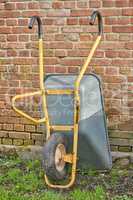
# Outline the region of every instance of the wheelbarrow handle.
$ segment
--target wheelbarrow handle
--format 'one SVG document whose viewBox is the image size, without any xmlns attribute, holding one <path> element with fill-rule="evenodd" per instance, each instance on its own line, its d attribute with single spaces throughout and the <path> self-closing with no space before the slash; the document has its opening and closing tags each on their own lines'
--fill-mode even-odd
<svg viewBox="0 0 133 200">
<path fill-rule="evenodd" d="M 102 16 L 100 12 L 96 10 L 96 11 L 93 12 L 90 19 L 90 25 L 94 25 L 96 17 L 98 18 L 98 35 L 102 35 L 103 33 L 103 25 Z"/>
<path fill-rule="evenodd" d="M 35 20 L 37 20 L 38 26 L 38 38 L 41 39 L 42 37 L 42 24 L 41 20 L 39 16 L 32 16 L 29 23 L 28 28 L 31 29 L 32 29 L 35 22 Z"/>
</svg>

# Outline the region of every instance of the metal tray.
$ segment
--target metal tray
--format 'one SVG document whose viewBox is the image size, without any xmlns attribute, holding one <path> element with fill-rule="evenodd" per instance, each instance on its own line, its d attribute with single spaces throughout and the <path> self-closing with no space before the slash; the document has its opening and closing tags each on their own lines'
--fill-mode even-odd
<svg viewBox="0 0 133 200">
<path fill-rule="evenodd" d="M 89 74 L 85 75 L 81 81 L 80 88 L 80 114 L 79 131 L 78 154 L 78 168 L 85 168 L 102 169 L 100 170 L 109 169 L 112 167 L 112 160 L 111 156 L 109 143 L 108 138 L 108 133 L 106 125 L 106 118 L 104 110 L 104 105 L 100 78 L 95 74 Z M 54 125 L 72 125 L 73 123 L 74 108 L 73 101 L 73 95 L 47 95 L 48 110 L 50 119 L 50 123 Z M 47 89 L 74 89 L 74 83 L 76 79 L 77 75 L 67 75 L 56 74 L 52 75 L 48 75 L 45 80 L 45 85 Z M 62 134 L 66 134 L 69 140 L 69 144 L 70 150 L 72 145 L 72 134 L 74 134 L 70 132 L 68 133 L 60 133 Z"/>
</svg>

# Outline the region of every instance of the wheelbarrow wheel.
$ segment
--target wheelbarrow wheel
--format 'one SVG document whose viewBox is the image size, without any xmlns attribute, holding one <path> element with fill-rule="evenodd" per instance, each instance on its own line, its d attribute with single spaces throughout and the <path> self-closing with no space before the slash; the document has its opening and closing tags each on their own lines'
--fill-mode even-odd
<svg viewBox="0 0 133 200">
<path fill-rule="evenodd" d="M 67 150 L 67 142 L 66 138 L 63 134 L 59 133 L 53 133 L 48 140 L 45 145 L 43 149 L 43 164 L 45 172 L 45 173 L 50 179 L 55 180 L 61 180 L 65 178 L 67 172 L 66 167 L 67 164 L 66 163 L 63 159 L 63 156 L 66 154 Z"/>
</svg>

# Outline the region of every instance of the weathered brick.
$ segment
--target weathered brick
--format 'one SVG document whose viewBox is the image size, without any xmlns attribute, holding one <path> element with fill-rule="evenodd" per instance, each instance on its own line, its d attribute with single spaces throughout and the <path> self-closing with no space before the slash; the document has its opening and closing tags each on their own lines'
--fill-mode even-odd
<svg viewBox="0 0 133 200">
<path fill-rule="evenodd" d="M 23 139 L 30 139 L 30 133 L 26 132 L 9 132 L 9 138 Z"/>
<path fill-rule="evenodd" d="M 24 125 L 20 124 L 14 124 L 14 130 L 17 131 L 24 131 Z"/>
<path fill-rule="evenodd" d="M 31 134 L 31 138 L 34 140 L 43 141 L 44 139 L 44 135 L 42 134 Z"/>
<path fill-rule="evenodd" d="M 6 131 L 2 131 L 1 129 L 0 134 L 0 138 L 7 138 L 8 136 L 8 132 Z"/>
<path fill-rule="evenodd" d="M 13 139 L 13 145 L 19 146 L 23 145 L 23 140 L 21 139 Z"/>
<path fill-rule="evenodd" d="M 132 146 L 133 144 L 133 140 L 132 139 L 130 140 L 131 139 L 126 139 L 114 138 L 110 138 L 110 143 L 113 145 L 126 146 Z"/>
<path fill-rule="evenodd" d="M 7 145 L 12 145 L 12 139 L 7 138 L 3 138 L 2 140 L 2 144 Z"/>
<path fill-rule="evenodd" d="M 13 124 L 3 124 L 3 130 L 13 130 Z"/>
<path fill-rule="evenodd" d="M 36 128 L 35 130 L 35 126 L 31 125 L 25 125 L 25 131 L 28 132 L 35 132 Z"/>
<path fill-rule="evenodd" d="M 30 145 L 34 145 L 34 140 L 30 139 L 32 140 L 24 140 L 24 144 L 25 146 Z"/>
<path fill-rule="evenodd" d="M 118 151 L 118 146 L 116 145 L 111 145 L 111 151 Z"/>
<path fill-rule="evenodd" d="M 128 146 L 119 146 L 119 151 L 124 152 L 131 152 L 132 150 L 132 148 Z"/>
<path fill-rule="evenodd" d="M 129 139 L 133 139 L 133 132 L 131 131 L 127 131 L 121 130 L 123 131 L 118 130 L 120 131 L 116 131 L 112 130 L 114 131 L 109 131 L 109 136 L 113 138 L 124 138 L 122 139 L 126 138 Z"/>
<path fill-rule="evenodd" d="M 44 143 L 45 142 L 41 141 L 36 140 L 35 143 L 35 145 L 39 145 L 40 146 L 44 145 Z"/>
</svg>

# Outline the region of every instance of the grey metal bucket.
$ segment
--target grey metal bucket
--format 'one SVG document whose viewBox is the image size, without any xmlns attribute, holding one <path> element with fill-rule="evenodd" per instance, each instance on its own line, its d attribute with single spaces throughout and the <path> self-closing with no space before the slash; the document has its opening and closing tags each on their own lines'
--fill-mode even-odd
<svg viewBox="0 0 133 200">
<path fill-rule="evenodd" d="M 79 127 L 78 158 L 78 168 L 85 168 L 102 169 L 100 170 L 109 169 L 112 167 L 112 160 L 111 156 L 109 143 L 108 138 L 108 133 L 106 125 L 106 115 L 105 117 L 103 98 L 101 86 L 101 80 L 97 75 L 93 74 L 85 75 L 81 81 L 80 88 L 80 118 Z M 50 123 L 53 125 L 72 125 L 73 123 L 74 108 L 73 99 L 73 95 L 47 95 L 48 113 L 49 111 Z M 45 80 L 45 85 L 47 89 L 74 89 L 74 83 L 76 79 L 77 75 L 66 75 L 57 74 L 53 75 L 48 75 Z M 70 150 L 72 145 L 72 132 L 67 133 L 60 133 L 62 134 L 66 134 L 69 140 L 69 144 Z"/>
</svg>

